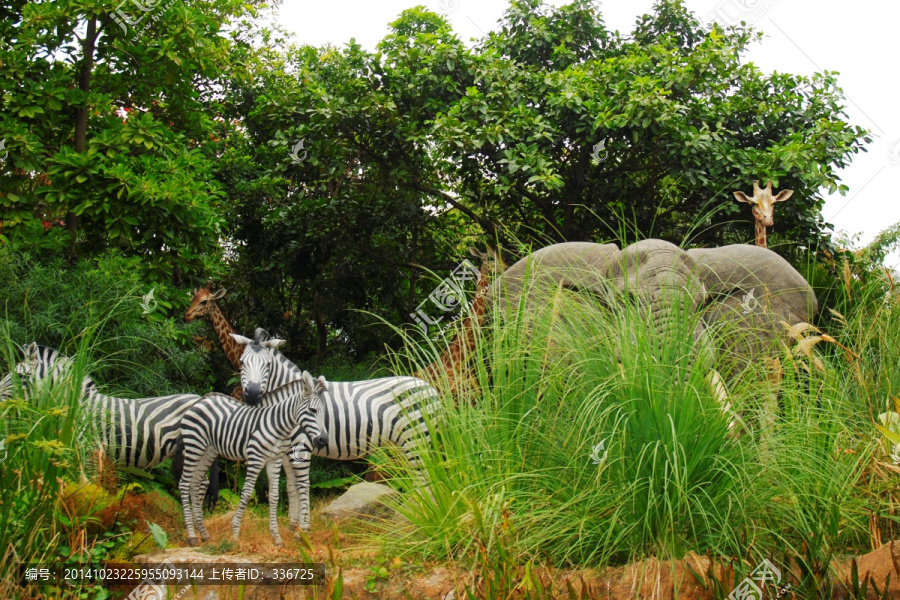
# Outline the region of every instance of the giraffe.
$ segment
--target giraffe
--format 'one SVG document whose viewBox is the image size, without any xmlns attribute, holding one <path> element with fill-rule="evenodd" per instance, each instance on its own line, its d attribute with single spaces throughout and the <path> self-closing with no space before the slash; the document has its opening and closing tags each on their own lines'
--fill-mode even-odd
<svg viewBox="0 0 900 600">
<path fill-rule="evenodd" d="M 460 332 L 448 347 L 434 363 L 415 372 L 413 376 L 421 378 L 436 386 L 445 375 L 452 395 L 464 389 L 477 390 L 477 384 L 473 376 L 465 371 L 465 364 L 468 354 L 474 349 L 476 338 L 477 328 L 481 325 L 487 304 L 488 289 L 491 282 L 491 274 L 497 276 L 505 270 L 505 265 L 498 251 L 488 246 L 486 252 L 482 253 L 474 248 L 468 249 L 472 255 L 481 258 L 480 276 L 473 302 L 468 314 L 463 321 Z"/>
<path fill-rule="evenodd" d="M 211 291 L 209 285 L 200 289 L 194 294 L 191 305 L 185 313 L 185 321 L 189 322 L 198 317 L 208 317 L 214 328 L 228 360 L 236 370 L 240 371 L 241 367 L 240 357 L 243 351 L 243 346 L 236 342 L 231 335 L 236 331 L 218 307 L 216 301 L 225 296 L 227 290 L 223 288 L 215 292 Z M 240 385 L 231 394 L 239 400 L 242 395 Z"/>
<path fill-rule="evenodd" d="M 755 233 L 755 242 L 758 247 L 767 248 L 766 227 L 773 225 L 774 203 L 785 201 L 791 197 L 793 190 L 782 190 L 773 198 L 771 179 L 765 188 L 760 188 L 758 180 L 753 182 L 753 196 L 749 197 L 741 191 L 733 192 L 736 199 L 740 202 L 744 202 L 753 205 L 752 212 L 755 219 L 756 228 Z"/>
</svg>

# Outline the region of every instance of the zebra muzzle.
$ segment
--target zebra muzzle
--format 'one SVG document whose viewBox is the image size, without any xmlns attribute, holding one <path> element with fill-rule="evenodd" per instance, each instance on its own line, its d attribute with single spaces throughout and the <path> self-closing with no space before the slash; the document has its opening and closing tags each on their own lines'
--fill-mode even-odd
<svg viewBox="0 0 900 600">
<path fill-rule="evenodd" d="M 260 384 L 255 382 L 249 382 L 243 388 L 243 398 L 246 403 L 250 405 L 255 405 L 259 403 L 262 395 L 262 390 Z"/>
</svg>

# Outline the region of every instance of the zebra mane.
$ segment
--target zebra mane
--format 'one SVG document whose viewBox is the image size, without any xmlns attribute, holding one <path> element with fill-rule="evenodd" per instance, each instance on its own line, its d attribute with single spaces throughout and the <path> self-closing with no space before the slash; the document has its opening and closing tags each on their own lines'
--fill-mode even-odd
<svg viewBox="0 0 900 600">
<path fill-rule="evenodd" d="M 272 370 L 270 376 L 272 380 L 278 382 L 282 385 L 288 383 L 302 379 L 307 372 L 301 369 L 276 348 L 272 348 L 273 359 Z M 252 343 L 262 348 L 261 343 L 271 339 L 270 334 L 264 329 L 260 327 L 254 331 L 253 341 L 246 345 L 249 347 Z"/>
</svg>

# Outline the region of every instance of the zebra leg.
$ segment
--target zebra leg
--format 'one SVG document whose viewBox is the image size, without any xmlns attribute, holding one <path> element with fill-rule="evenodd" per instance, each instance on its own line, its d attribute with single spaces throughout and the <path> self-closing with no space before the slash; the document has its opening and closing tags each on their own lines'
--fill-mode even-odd
<svg viewBox="0 0 900 600">
<path fill-rule="evenodd" d="M 278 527 L 277 518 L 277 509 L 279 498 L 280 489 L 280 484 L 281 461 L 276 459 L 268 462 L 266 466 L 269 488 L 269 524 L 271 533 L 276 546 L 283 546 Z"/>
<path fill-rule="evenodd" d="M 239 541 L 239 533 L 243 514 L 253 492 L 256 481 L 264 465 L 263 461 L 261 457 L 254 457 L 252 458 L 248 456 L 247 463 L 247 470 L 245 482 L 240 498 L 240 502 L 232 523 L 233 537 L 235 541 Z"/>
<path fill-rule="evenodd" d="M 209 447 L 198 462 L 193 473 L 193 480 L 191 489 L 195 495 L 192 498 L 193 514 L 196 527 L 200 535 L 201 542 L 205 542 L 210 539 L 210 535 L 205 527 L 203 517 L 202 504 L 206 487 L 209 481 L 206 477 L 206 472 L 210 465 L 218 460 L 218 453 L 211 447 Z"/>
<path fill-rule="evenodd" d="M 294 481 L 293 489 L 298 497 L 297 524 L 302 531 L 308 531 L 310 527 L 310 514 L 309 493 L 310 487 L 309 474 L 311 459 L 311 452 L 306 450 L 299 454 L 297 462 L 292 464 L 292 477 Z M 291 484 L 290 479 L 288 483 L 290 489 Z"/>
<path fill-rule="evenodd" d="M 195 464 L 195 458 L 186 453 L 179 485 L 179 489 L 183 508 L 184 520 L 187 531 L 187 537 L 189 545 L 195 546 L 199 543 L 194 527 L 194 522 L 191 505 L 191 489 Z"/>
<path fill-rule="evenodd" d="M 288 497 L 289 513 L 289 521 L 291 529 L 295 531 L 300 527 L 299 517 L 300 513 L 300 509 L 298 501 L 298 495 L 296 485 L 296 467 L 289 455 L 285 455 L 282 460 L 282 465 L 284 469 L 286 478 L 286 488 Z"/>
<path fill-rule="evenodd" d="M 418 450 L 419 444 L 424 443 L 418 432 L 412 436 L 400 440 L 399 445 L 408 461 L 411 467 L 415 472 L 417 482 L 420 489 L 425 491 L 432 500 L 435 498 L 427 479 L 423 461 Z"/>
<path fill-rule="evenodd" d="M 203 501 L 204 506 L 211 510 L 215 509 L 218 500 L 219 492 L 219 460 L 215 459 L 211 465 L 209 471 L 209 478 L 204 480 Z"/>
</svg>

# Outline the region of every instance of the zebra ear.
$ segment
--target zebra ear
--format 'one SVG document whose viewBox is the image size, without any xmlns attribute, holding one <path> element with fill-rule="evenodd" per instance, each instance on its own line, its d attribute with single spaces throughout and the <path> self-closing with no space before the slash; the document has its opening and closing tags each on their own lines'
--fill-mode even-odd
<svg viewBox="0 0 900 600">
<path fill-rule="evenodd" d="M 316 394 L 324 392 L 327 388 L 327 382 L 323 376 L 319 376 L 319 377 L 315 379 L 315 386 L 314 390 Z"/>
<path fill-rule="evenodd" d="M 303 388 L 304 395 L 308 395 L 310 393 L 314 390 L 314 381 L 312 377 L 309 373 L 304 371 L 302 374 L 300 381 Z"/>
<path fill-rule="evenodd" d="M 235 341 L 241 345 L 246 345 L 254 341 L 249 338 L 234 333 L 230 333 L 231 336 Z"/>
<path fill-rule="evenodd" d="M 274 349 L 285 343 L 286 340 L 274 338 L 268 339 L 260 343 L 264 346 L 271 349 Z"/>
<path fill-rule="evenodd" d="M 33 342 L 22 347 L 23 355 L 24 359 L 28 360 L 32 360 L 38 358 L 38 346 L 36 342 Z"/>
</svg>

